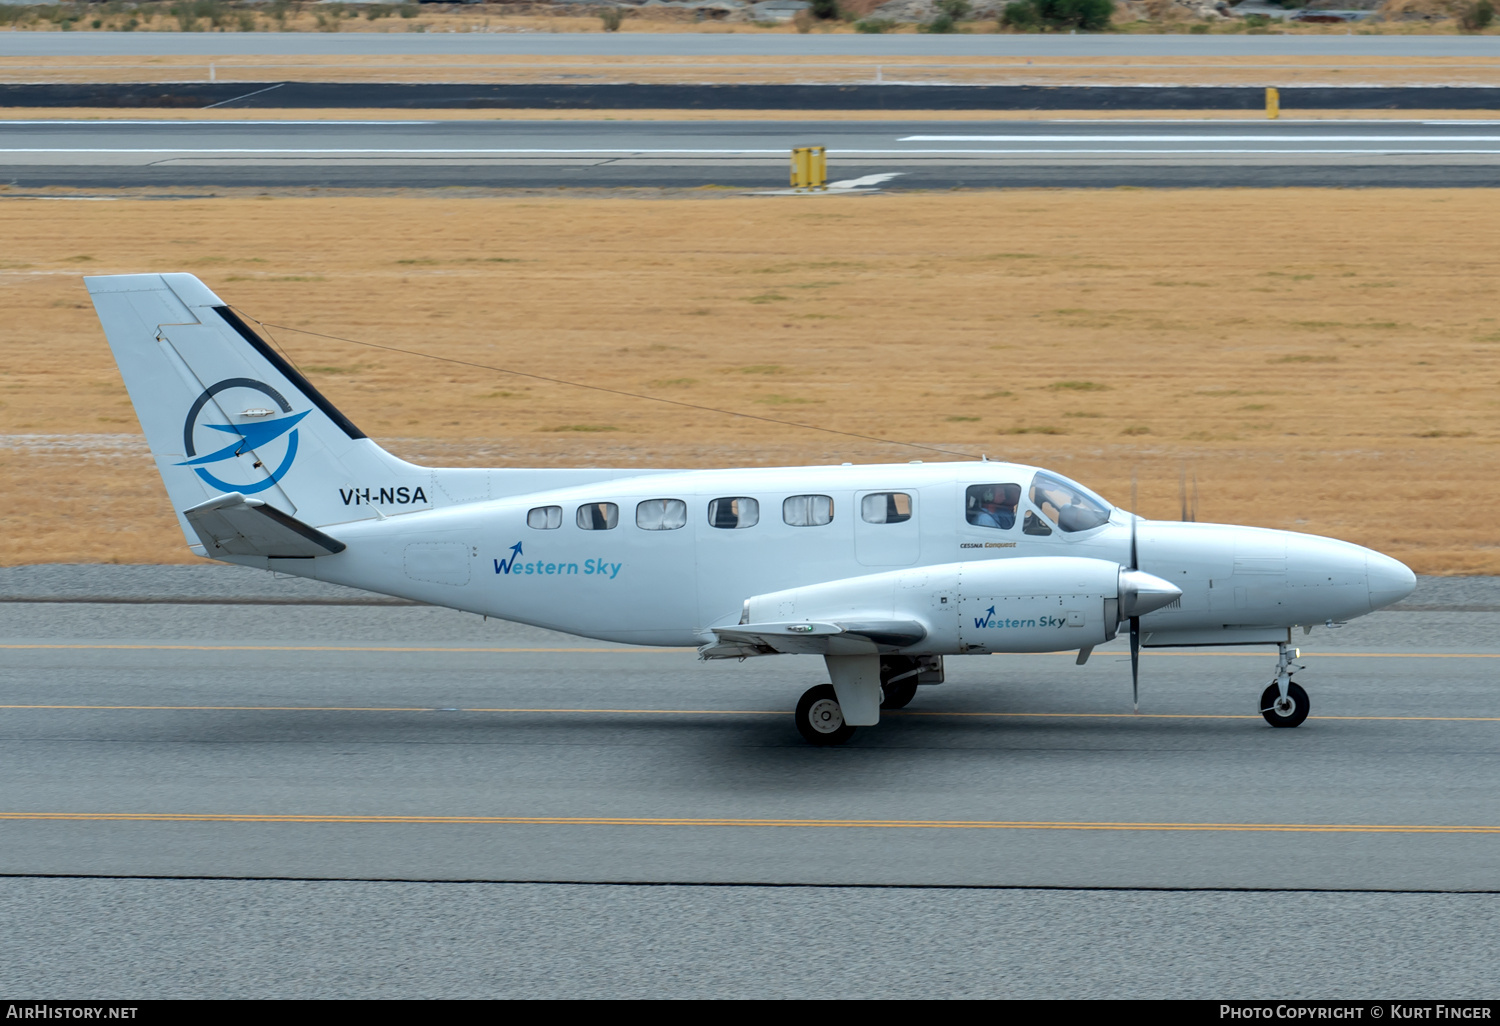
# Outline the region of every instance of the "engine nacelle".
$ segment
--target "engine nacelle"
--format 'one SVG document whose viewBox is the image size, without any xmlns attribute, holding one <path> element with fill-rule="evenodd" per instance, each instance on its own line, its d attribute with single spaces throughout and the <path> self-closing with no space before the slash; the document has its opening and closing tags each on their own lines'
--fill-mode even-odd
<svg viewBox="0 0 1500 1026">
<path fill-rule="evenodd" d="M 800 622 L 847 626 L 877 638 L 879 624 L 921 625 L 927 636 L 898 650 L 908 654 L 1015 653 L 1072 650 L 1098 645 L 1113 638 L 1121 622 L 1172 602 L 1181 592 L 1166 581 L 1106 560 L 1069 557 L 1027 557 L 946 564 L 874 574 L 756 596 L 746 601 L 741 624 L 787 624 Z M 896 650 L 895 643 L 881 650 Z"/>
</svg>

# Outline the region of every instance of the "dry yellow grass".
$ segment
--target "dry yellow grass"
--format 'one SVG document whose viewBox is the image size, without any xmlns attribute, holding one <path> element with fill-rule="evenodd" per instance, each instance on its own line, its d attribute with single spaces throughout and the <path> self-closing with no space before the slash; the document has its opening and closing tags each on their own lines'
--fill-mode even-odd
<svg viewBox="0 0 1500 1026">
<path fill-rule="evenodd" d="M 720 57 L 653 57 L 481 55 L 423 56 L 313 56 L 149 57 L 0 57 L 0 82 L 208 82 L 336 81 L 340 82 L 599 83 L 715 84 L 800 83 L 847 84 L 882 82 L 1065 86 L 1160 85 L 1271 86 L 1494 86 L 1500 83 L 1500 58 L 1326 57 L 1060 57 L 1030 60 L 1019 57 Z"/>
<path fill-rule="evenodd" d="M 1495 523 L 1500 314 L 1496 306 L 1500 209 L 1488 191 L 1146 191 L 897 193 L 863 198 L 759 198 L 720 193 L 573 195 L 248 196 L 171 202 L 126 197 L 113 202 L 0 201 L 0 437 L 0 562 L 188 560 L 150 462 L 129 446 L 138 428 L 79 279 L 81 273 L 192 270 L 242 310 L 275 323 L 790 420 L 1053 466 L 1128 504 L 1132 470 L 1141 476 L 1140 513 L 1174 518 L 1183 460 L 1200 481 L 1200 518 L 1308 530 L 1376 546 L 1427 572 L 1500 572 L 1500 532 Z M 276 331 L 276 338 L 354 421 L 399 453 L 448 462 L 497 465 L 586 463 L 690 466 L 943 457 L 938 454 L 689 411 Z"/>
</svg>

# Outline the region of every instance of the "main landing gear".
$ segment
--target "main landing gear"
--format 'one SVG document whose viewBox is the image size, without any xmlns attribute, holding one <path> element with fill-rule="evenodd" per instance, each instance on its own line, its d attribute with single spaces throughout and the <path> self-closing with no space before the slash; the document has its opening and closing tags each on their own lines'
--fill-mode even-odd
<svg viewBox="0 0 1500 1026">
<path fill-rule="evenodd" d="M 795 714 L 797 728 L 805 740 L 814 745 L 827 746 L 843 744 L 853 736 L 856 727 L 847 723 L 834 686 L 825 682 L 810 689 L 800 698 Z M 915 696 L 919 685 L 940 683 L 944 678 L 941 657 L 884 656 L 879 659 L 880 709 L 885 710 L 905 708 Z"/>
<path fill-rule="evenodd" d="M 799 700 L 795 714 L 797 728 L 805 740 L 814 745 L 821 746 L 841 745 L 852 737 L 856 728 L 845 723 L 842 711 L 832 684 L 824 683 L 809 689 Z"/>
<path fill-rule="evenodd" d="M 1294 660 L 1300 654 L 1286 643 L 1280 643 L 1276 677 L 1261 695 L 1260 710 L 1265 720 L 1273 727 L 1291 728 L 1300 725 L 1308 716 L 1310 709 L 1310 700 L 1305 690 L 1289 678 L 1292 673 L 1306 668 Z"/>
</svg>

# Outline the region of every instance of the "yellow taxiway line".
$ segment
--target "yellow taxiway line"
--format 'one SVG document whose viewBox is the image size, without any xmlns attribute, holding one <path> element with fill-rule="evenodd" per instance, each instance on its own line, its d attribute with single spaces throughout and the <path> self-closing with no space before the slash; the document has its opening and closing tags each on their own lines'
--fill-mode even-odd
<svg viewBox="0 0 1500 1026">
<path fill-rule="evenodd" d="M 0 821 L 250 823 L 326 825 L 493 825 L 672 827 L 780 827 L 834 829 L 1051 830 L 1165 832 L 1379 833 L 1384 834 L 1500 834 L 1500 825 L 1241 823 L 940 820 L 872 820 L 844 819 L 620 817 L 356 815 L 316 815 L 228 813 L 114 813 L 0 812 Z"/>
</svg>

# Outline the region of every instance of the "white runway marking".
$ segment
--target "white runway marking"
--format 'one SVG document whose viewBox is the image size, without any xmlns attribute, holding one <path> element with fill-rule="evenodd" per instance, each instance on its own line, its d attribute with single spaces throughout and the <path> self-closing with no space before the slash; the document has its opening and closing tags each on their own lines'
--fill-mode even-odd
<svg viewBox="0 0 1500 1026">
<path fill-rule="evenodd" d="M 899 142 L 1065 142 L 1188 143 L 1197 141 L 1218 142 L 1270 142 L 1291 143 L 1314 142 L 1372 142 L 1393 143 L 1466 142 L 1500 142 L 1500 136 L 1459 135 L 1445 136 L 1403 135 L 1216 135 L 1207 136 L 1184 134 L 1131 135 L 1063 135 L 1012 134 L 1008 135 L 915 135 L 898 138 Z"/>
</svg>

